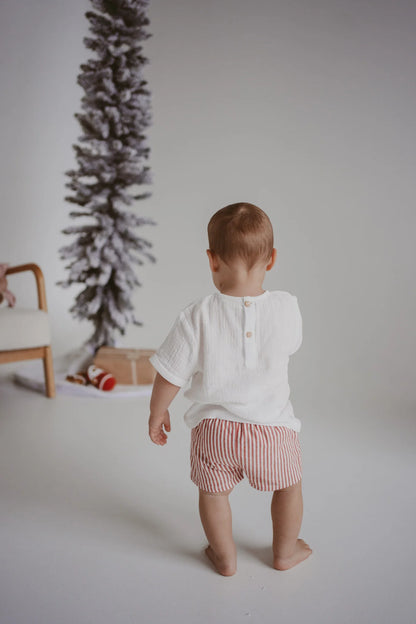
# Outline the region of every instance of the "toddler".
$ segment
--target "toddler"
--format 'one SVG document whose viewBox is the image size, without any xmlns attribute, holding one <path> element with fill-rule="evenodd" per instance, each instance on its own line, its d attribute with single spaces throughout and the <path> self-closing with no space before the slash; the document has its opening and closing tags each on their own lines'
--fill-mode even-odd
<svg viewBox="0 0 416 624">
<path fill-rule="evenodd" d="M 207 253 L 214 284 L 219 291 L 191 303 L 180 312 L 165 340 L 150 360 L 157 372 L 150 402 L 149 435 L 154 444 L 165 445 L 171 427 L 168 407 L 180 388 L 190 383 L 183 395 L 193 401 L 185 415 L 185 421 L 191 429 L 191 479 L 199 489 L 199 512 L 208 543 L 205 552 L 219 573 L 228 577 L 236 572 L 236 549 L 232 534 L 232 522 L 229 494 L 246 475 L 251 486 L 261 491 L 273 492 L 271 507 L 273 530 L 273 566 L 279 570 L 287 570 L 307 558 L 313 550 L 298 536 L 303 515 L 301 457 L 299 441 L 300 422 L 294 415 L 289 397 L 288 372 L 289 356 L 296 352 L 302 343 L 302 320 L 296 297 L 285 291 L 270 291 L 262 289 L 265 273 L 272 268 L 276 259 L 271 221 L 261 209 L 249 203 L 236 203 L 215 212 L 208 225 L 209 248 Z"/>
</svg>

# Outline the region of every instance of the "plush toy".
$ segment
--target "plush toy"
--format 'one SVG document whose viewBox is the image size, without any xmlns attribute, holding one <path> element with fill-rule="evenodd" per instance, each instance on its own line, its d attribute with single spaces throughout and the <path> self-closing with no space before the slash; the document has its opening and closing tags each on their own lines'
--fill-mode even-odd
<svg viewBox="0 0 416 624">
<path fill-rule="evenodd" d="M 15 305 L 16 299 L 13 293 L 8 290 L 8 284 L 6 276 L 6 271 L 9 265 L 4 263 L 0 263 L 0 303 L 5 299 L 7 300 L 9 307 L 13 307 Z"/>
<path fill-rule="evenodd" d="M 87 370 L 87 377 L 90 383 L 97 388 L 104 391 L 109 391 L 113 389 L 116 384 L 116 380 L 114 376 L 110 373 L 94 365 L 90 365 Z"/>
</svg>

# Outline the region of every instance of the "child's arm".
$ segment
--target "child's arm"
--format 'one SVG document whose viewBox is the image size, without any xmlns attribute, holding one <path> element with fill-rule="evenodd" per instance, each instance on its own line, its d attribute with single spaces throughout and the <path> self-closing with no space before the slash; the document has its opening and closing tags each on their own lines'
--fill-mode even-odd
<svg viewBox="0 0 416 624">
<path fill-rule="evenodd" d="M 157 372 L 154 382 L 152 394 L 150 402 L 149 433 L 150 438 L 155 444 L 164 445 L 167 443 L 167 436 L 165 431 L 170 432 L 171 428 L 168 407 L 180 389 L 180 386 L 174 385 L 168 381 Z"/>
</svg>

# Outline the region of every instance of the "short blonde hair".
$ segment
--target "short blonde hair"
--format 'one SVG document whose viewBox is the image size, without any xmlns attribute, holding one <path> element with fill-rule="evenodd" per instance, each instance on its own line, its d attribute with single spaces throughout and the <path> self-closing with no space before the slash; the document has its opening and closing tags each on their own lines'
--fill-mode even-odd
<svg viewBox="0 0 416 624">
<path fill-rule="evenodd" d="M 253 204 L 241 202 L 229 205 L 217 211 L 211 218 L 208 224 L 208 237 L 210 250 L 220 257 L 227 264 L 231 261 L 241 257 L 249 270 L 261 261 L 268 262 L 272 255 L 274 242 L 272 225 L 268 216 L 263 210 Z"/>
</svg>

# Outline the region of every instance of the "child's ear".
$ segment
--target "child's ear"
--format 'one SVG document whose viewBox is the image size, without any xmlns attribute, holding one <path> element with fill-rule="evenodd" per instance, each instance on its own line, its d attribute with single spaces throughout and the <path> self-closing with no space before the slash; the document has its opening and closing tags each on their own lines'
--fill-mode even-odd
<svg viewBox="0 0 416 624">
<path fill-rule="evenodd" d="M 273 247 L 271 258 L 267 266 L 266 267 L 266 271 L 269 271 L 274 265 L 276 260 L 277 254 L 277 250 L 274 248 Z"/>
<path fill-rule="evenodd" d="M 214 252 L 213 252 L 209 249 L 207 249 L 206 252 L 208 256 L 209 260 L 210 268 L 212 272 L 216 272 L 218 269 L 218 265 Z"/>
</svg>

